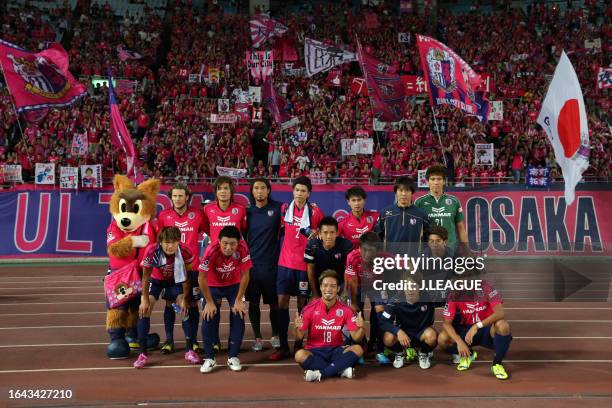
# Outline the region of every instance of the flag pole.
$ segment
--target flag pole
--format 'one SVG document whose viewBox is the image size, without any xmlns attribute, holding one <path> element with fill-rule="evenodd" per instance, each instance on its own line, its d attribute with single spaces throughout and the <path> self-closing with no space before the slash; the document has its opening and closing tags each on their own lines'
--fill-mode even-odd
<svg viewBox="0 0 612 408">
<path fill-rule="evenodd" d="M 442 152 L 442 156 L 445 168 L 446 166 L 447 168 L 447 161 L 445 156 L 444 147 L 442 143 L 438 125 L 437 120 L 436 114 L 434 108 L 433 108 L 430 103 L 430 109 L 431 109 L 437 134 L 439 142 Z"/>
</svg>

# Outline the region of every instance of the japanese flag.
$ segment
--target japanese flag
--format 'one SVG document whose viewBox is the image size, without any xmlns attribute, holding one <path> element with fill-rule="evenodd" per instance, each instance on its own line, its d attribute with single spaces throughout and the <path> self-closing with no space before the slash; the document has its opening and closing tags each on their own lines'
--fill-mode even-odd
<svg viewBox="0 0 612 408">
<path fill-rule="evenodd" d="M 537 121 L 546 132 L 554 150 L 556 160 L 562 171 L 565 184 L 565 199 L 567 205 L 571 205 L 575 197 L 575 186 L 581 180 L 583 172 L 588 168 L 589 149 L 589 137 L 585 107 L 582 93 L 577 76 L 566 54 L 563 52 L 556 68 Z"/>
</svg>

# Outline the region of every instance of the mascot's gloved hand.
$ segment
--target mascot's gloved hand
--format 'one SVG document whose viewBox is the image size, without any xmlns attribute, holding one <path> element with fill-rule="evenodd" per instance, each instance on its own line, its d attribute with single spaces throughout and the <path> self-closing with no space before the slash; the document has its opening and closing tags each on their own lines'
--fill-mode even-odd
<svg viewBox="0 0 612 408">
<path fill-rule="evenodd" d="M 137 236 L 131 236 L 132 243 L 133 247 L 140 248 L 146 247 L 148 245 L 149 241 L 149 237 L 146 235 L 141 235 Z"/>
</svg>

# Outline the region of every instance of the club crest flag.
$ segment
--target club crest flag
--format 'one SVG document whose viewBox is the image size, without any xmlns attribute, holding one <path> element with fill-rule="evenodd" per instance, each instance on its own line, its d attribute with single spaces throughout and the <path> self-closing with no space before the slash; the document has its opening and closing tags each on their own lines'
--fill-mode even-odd
<svg viewBox="0 0 612 408">
<path fill-rule="evenodd" d="M 565 184 L 565 199 L 567 205 L 571 205 L 575 197 L 575 186 L 581 180 L 583 172 L 588 168 L 590 151 L 587 118 L 583 96 L 577 76 L 571 63 L 565 52 L 563 52 L 556 68 L 541 109 L 537 122 L 544 129 L 553 148 L 556 160 L 562 171 Z"/>
<path fill-rule="evenodd" d="M 13 44 L 0 39 L 0 63 L 2 67 L 8 88 L 14 99 L 17 112 L 24 113 L 51 108 L 61 108 L 68 107 L 86 94 L 86 87 L 79 83 L 68 70 L 69 61 L 67 52 L 57 43 L 52 43 L 45 50 L 35 53 L 21 48 Z"/>
<path fill-rule="evenodd" d="M 489 109 L 489 103 L 483 97 L 482 91 L 477 91 L 483 87 L 481 76 L 476 74 L 468 64 L 451 49 L 437 40 L 417 34 L 417 44 L 424 74 L 429 92 L 431 106 L 452 105 L 467 113 L 476 116 L 482 123 L 487 121 Z"/>
<path fill-rule="evenodd" d="M 344 49 L 334 45 L 328 44 L 308 38 L 306 38 L 304 44 L 304 53 L 306 68 L 306 74 L 309 77 L 321 72 L 325 72 L 339 65 L 357 60 L 357 57 L 355 53 Z"/>
<path fill-rule="evenodd" d="M 263 14 L 257 14 L 250 21 L 250 30 L 253 47 L 258 49 L 265 41 L 274 36 L 280 36 L 287 32 L 288 28 L 279 22 Z"/>
<path fill-rule="evenodd" d="M 368 90 L 368 92 L 374 115 L 378 120 L 392 122 L 402 120 L 406 106 L 404 86 L 399 75 L 394 67 L 383 63 L 377 60 L 363 51 L 360 43 L 358 41 L 358 58 Z"/>
</svg>

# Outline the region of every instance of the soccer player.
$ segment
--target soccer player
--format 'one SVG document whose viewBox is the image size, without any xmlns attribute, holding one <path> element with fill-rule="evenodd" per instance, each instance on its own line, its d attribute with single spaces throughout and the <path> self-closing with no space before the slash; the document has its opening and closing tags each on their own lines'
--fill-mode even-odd
<svg viewBox="0 0 612 408">
<path fill-rule="evenodd" d="M 280 348 L 270 356 L 270 360 L 279 360 L 289 357 L 288 334 L 288 329 L 290 321 L 289 312 L 289 301 L 291 296 L 297 296 L 298 311 L 302 309 L 306 302 L 309 293 L 307 267 L 304 261 L 304 255 L 308 238 L 314 237 L 317 233 L 317 228 L 323 217 L 322 211 L 315 205 L 308 202 L 312 187 L 311 181 L 308 177 L 300 176 L 293 181 L 293 201 L 283 204 L 281 208 L 281 225 L 284 230 L 283 235 L 283 241 L 279 258 L 276 284 L 278 297 L 279 309 L 277 317 L 280 343 Z"/>
<path fill-rule="evenodd" d="M 304 254 L 304 261 L 307 265 L 307 271 L 309 284 L 311 288 L 312 297 L 317 298 L 322 297 L 318 290 L 318 278 L 323 271 L 328 270 L 335 270 L 339 279 L 339 289 L 342 294 L 345 281 L 341 278 L 344 274 L 347 256 L 352 250 L 352 242 L 347 239 L 338 236 L 338 222 L 332 216 L 326 216 L 321 221 L 319 225 L 319 234 L 320 238 L 315 238 L 308 240 Z"/>
<path fill-rule="evenodd" d="M 385 243 L 402 243 L 408 246 L 407 252 L 414 255 L 420 250 L 420 244 L 429 225 L 429 221 L 426 213 L 412 203 L 412 197 L 415 191 L 416 187 L 412 178 L 406 176 L 402 176 L 397 179 L 394 185 L 395 201 L 393 205 L 384 208 L 381 212 L 377 227 L 377 230 Z M 397 245 L 392 247 L 397 249 Z"/>
<path fill-rule="evenodd" d="M 353 249 L 359 248 L 359 239 L 364 233 L 374 230 L 379 217 L 377 211 L 369 210 L 365 210 L 365 206 L 367 194 L 362 187 L 356 186 L 348 189 L 345 194 L 351 213 L 341 220 L 339 224 L 339 230 L 338 235 L 351 241 L 353 245 Z"/>
<path fill-rule="evenodd" d="M 155 304 L 163 290 L 167 299 L 180 305 L 182 313 L 186 317 L 190 304 L 189 300 L 190 286 L 187 273 L 192 269 L 193 255 L 188 247 L 180 244 L 181 232 L 177 227 L 165 227 L 160 230 L 158 237 L 158 243 L 154 243 L 148 246 L 141 264 L 143 271 L 142 281 L 143 285 L 141 303 L 139 308 L 138 335 L 141 352 L 133 366 L 138 369 L 144 368 L 148 360 L 146 341 L 150 327 L 150 317 Z M 197 353 L 192 349 L 192 326 L 184 321 L 183 328 L 185 333 L 186 343 L 185 359 L 192 364 L 199 364 L 201 360 Z"/>
<path fill-rule="evenodd" d="M 218 241 L 208 246 L 200 263 L 198 280 L 205 300 L 205 305 L 201 314 L 203 319 L 202 326 L 202 334 L 204 341 L 205 359 L 200 369 L 201 373 L 210 373 L 216 366 L 214 343 L 219 337 L 220 308 L 222 299 L 226 298 L 230 306 L 230 333 L 228 359 L 227 365 L 233 371 L 240 371 L 242 367 L 238 355 L 244 334 L 246 309 L 242 300 L 249 281 L 249 274 L 252 264 L 246 243 L 242 240 L 238 228 L 231 226 L 225 226 L 218 235 Z"/>
<path fill-rule="evenodd" d="M 298 350 L 295 355 L 295 360 L 305 371 L 304 379 L 311 382 L 340 375 L 345 378 L 354 378 L 355 374 L 353 367 L 363 354 L 363 350 L 360 345 L 343 346 L 344 339 L 342 330 L 345 325 L 354 342 L 358 343 L 364 336 L 364 322 L 360 312 L 356 317 L 350 308 L 338 300 L 339 282 L 336 272 L 332 270 L 323 272 L 319 277 L 320 290 L 323 297 L 312 300 L 302 311 L 301 315 L 297 313 L 294 322 L 296 340 L 302 340 L 308 331 L 305 349 Z"/>
<path fill-rule="evenodd" d="M 234 189 L 234 184 L 232 179 L 224 176 L 219 176 L 213 184 L 213 189 L 215 196 L 215 201 L 208 204 L 203 208 L 203 230 L 210 238 L 211 244 L 217 241 L 220 231 L 226 226 L 236 226 L 243 235 L 246 231 L 247 226 L 246 215 L 246 207 L 233 201 Z"/>
<path fill-rule="evenodd" d="M 260 297 L 270 308 L 270 320 L 272 328 L 272 336 L 271 343 L 274 348 L 280 348 L 278 337 L 277 320 L 278 300 L 276 290 L 276 270 L 278 265 L 281 215 L 280 217 L 281 204 L 271 199 L 271 185 L 268 179 L 262 178 L 256 178 L 251 183 L 250 189 L 251 197 L 251 204 L 247 209 L 247 232 L 246 239 L 251 256 L 253 267 L 250 274 L 250 278 L 246 293 L 246 298 L 249 303 L 249 317 L 256 340 L 251 350 L 256 351 L 263 351 L 263 342 L 260 327 Z"/>
<path fill-rule="evenodd" d="M 380 293 L 373 290 L 373 281 L 378 278 L 372 273 L 374 259 L 377 255 L 378 250 L 377 246 L 381 243 L 380 237 L 374 231 L 368 231 L 360 237 L 360 247 L 351 251 L 347 257 L 345 276 L 345 281 L 349 292 L 350 306 L 354 312 L 364 311 L 365 299 L 368 298 L 371 306 L 369 318 L 370 322 L 370 336 L 368 342 L 368 350 L 374 350 L 374 345 L 377 345 L 378 352 L 382 353 L 384 348 L 382 341 L 382 337 L 379 332 L 378 315 L 384 311 L 384 303 Z"/>
<path fill-rule="evenodd" d="M 394 368 L 401 368 L 404 364 L 406 349 L 411 348 L 418 349 L 419 368 L 426 369 L 430 368 L 434 350 L 437 344 L 438 332 L 433 328 L 435 313 L 435 307 L 444 305 L 444 303 L 425 302 L 421 300 L 420 288 L 422 279 L 419 273 L 408 276 L 405 280 L 411 286 L 401 294 L 400 298 L 389 302 L 384 306 L 384 310 L 380 316 L 380 328 L 384 335 L 384 345 L 393 350 L 401 350 L 396 355 L 393 364 Z"/>
<path fill-rule="evenodd" d="M 447 230 L 448 236 L 448 246 L 454 250 L 458 242 L 467 245 L 468 239 L 465 224 L 463 211 L 459 199 L 453 195 L 443 193 L 446 179 L 445 167 L 439 165 L 429 166 L 426 172 L 426 177 L 429 187 L 429 193 L 418 198 L 414 204 L 426 212 L 432 226 L 434 225 L 443 227 Z"/>
<path fill-rule="evenodd" d="M 177 183 L 168 191 L 168 195 L 172 202 L 172 208 L 161 211 L 158 216 L 158 227 L 178 227 L 180 231 L 180 242 L 189 248 L 193 257 L 193 265 L 199 265 L 199 247 L 198 238 L 203 229 L 203 213 L 189 205 L 193 193 L 185 183 Z M 199 314 L 197 302 L 202 298 L 200 289 L 197 280 L 198 275 L 197 270 L 193 270 L 188 273 L 192 292 L 190 298 L 191 303 L 188 312 L 188 322 L 192 327 L 190 332 L 195 336 L 191 339 L 195 351 L 202 352 L 197 342 L 197 336 L 199 321 Z M 164 296 L 166 303 L 164 310 L 164 322 L 166 337 L 166 341 L 160 349 L 163 354 L 171 353 L 174 349 L 173 331 L 175 320 L 175 315 L 171 301 Z"/>
<path fill-rule="evenodd" d="M 443 313 L 443 331 L 439 334 L 438 342 L 442 348 L 453 354 L 453 362 L 458 362 L 457 369 L 463 371 L 467 370 L 478 354 L 470 348 L 478 345 L 494 350 L 495 353 L 491 370 L 496 378 L 502 380 L 508 379 L 508 375 L 503 366 L 502 362 L 509 348 L 512 338 L 509 324 L 504 318 L 504 310 L 501 297 L 489 281 L 482 280 L 482 290 L 471 293 L 451 293 Z M 477 275 L 474 271 L 463 274 L 462 279 L 476 279 Z"/>
</svg>

